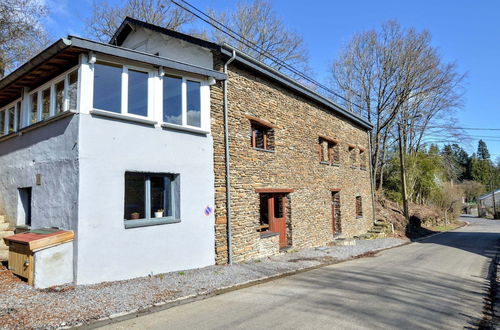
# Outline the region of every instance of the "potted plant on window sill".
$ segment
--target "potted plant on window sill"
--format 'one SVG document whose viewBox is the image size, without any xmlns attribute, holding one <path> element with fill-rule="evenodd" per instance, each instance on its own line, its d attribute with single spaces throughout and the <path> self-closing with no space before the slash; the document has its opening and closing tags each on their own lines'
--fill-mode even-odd
<svg viewBox="0 0 500 330">
<path fill-rule="evenodd" d="M 155 212 L 154 213 L 155 218 L 159 218 L 163 217 L 164 211 L 163 209 L 159 209 Z"/>
<path fill-rule="evenodd" d="M 131 215 L 131 220 L 136 220 L 140 218 L 140 213 L 138 212 L 132 212 Z"/>
</svg>

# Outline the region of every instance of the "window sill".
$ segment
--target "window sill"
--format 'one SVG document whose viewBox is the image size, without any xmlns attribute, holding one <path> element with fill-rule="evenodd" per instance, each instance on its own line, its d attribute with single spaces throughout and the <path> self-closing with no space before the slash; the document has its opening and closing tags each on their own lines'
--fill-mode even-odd
<svg viewBox="0 0 500 330">
<path fill-rule="evenodd" d="M 275 151 L 273 150 L 264 149 L 260 148 L 253 147 L 252 149 L 258 151 L 270 153 L 275 153 Z"/>
<path fill-rule="evenodd" d="M 354 166 L 350 166 L 351 169 L 357 169 L 359 167 Z"/>
<path fill-rule="evenodd" d="M 68 110 L 66 111 L 65 111 L 48 118 L 45 120 L 34 123 L 24 127 L 17 131 L 10 133 L 6 135 L 0 136 L 0 142 L 14 138 L 14 137 L 23 135 L 23 134 L 43 126 L 47 125 L 51 123 L 75 114 L 78 113 L 74 110 Z"/>
<path fill-rule="evenodd" d="M 176 223 L 180 223 L 181 221 L 180 219 L 170 218 L 165 217 L 161 218 L 140 219 L 134 220 L 124 220 L 125 229 L 142 227 L 159 225 Z"/>
<path fill-rule="evenodd" d="M 162 128 L 167 129 L 171 129 L 181 131 L 185 131 L 193 133 L 201 134 L 206 135 L 210 134 L 210 132 L 206 130 L 200 128 L 187 126 L 183 126 L 174 124 L 166 123 L 162 123 L 161 126 Z"/>
<path fill-rule="evenodd" d="M 356 216 L 356 219 L 360 219 L 364 217 L 362 216 Z"/>
<path fill-rule="evenodd" d="M 133 116 L 123 114 L 119 113 L 115 113 L 110 111 L 94 109 L 90 111 L 90 114 L 93 115 L 105 117 L 122 120 L 126 121 L 130 121 L 142 124 L 150 125 L 154 125 L 157 124 L 157 121 L 152 120 L 145 118 L 140 118 Z"/>
<path fill-rule="evenodd" d="M 277 232 L 265 231 L 267 232 L 261 232 L 260 234 L 260 238 L 263 239 L 272 237 L 277 236 L 279 236 L 279 233 Z"/>
<path fill-rule="evenodd" d="M 331 166 L 338 167 L 340 167 L 340 164 L 336 163 L 332 163 L 334 164 L 331 164 Z"/>
</svg>

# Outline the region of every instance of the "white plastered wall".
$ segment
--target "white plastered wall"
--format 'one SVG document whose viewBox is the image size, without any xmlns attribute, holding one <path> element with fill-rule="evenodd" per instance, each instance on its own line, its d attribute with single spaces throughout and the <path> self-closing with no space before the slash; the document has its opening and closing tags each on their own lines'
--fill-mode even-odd
<svg viewBox="0 0 500 330">
<path fill-rule="evenodd" d="M 80 122 L 80 173 L 77 283 L 82 284 L 124 279 L 171 271 L 201 267 L 213 264 L 215 259 L 214 252 L 214 215 L 205 216 L 204 210 L 207 206 L 214 207 L 214 180 L 211 136 L 172 131 L 139 124 L 95 117 L 82 114 Z M 126 171 L 169 173 L 180 174 L 180 205 L 181 223 L 124 229 L 124 175 Z"/>
<path fill-rule="evenodd" d="M 208 49 L 194 45 L 190 43 L 164 35 L 158 32 L 152 31 L 138 26 L 134 31 L 131 32 L 121 46 L 132 49 L 152 54 L 156 54 L 159 53 L 159 56 L 198 66 L 210 69 L 213 69 L 213 55 Z"/>
</svg>

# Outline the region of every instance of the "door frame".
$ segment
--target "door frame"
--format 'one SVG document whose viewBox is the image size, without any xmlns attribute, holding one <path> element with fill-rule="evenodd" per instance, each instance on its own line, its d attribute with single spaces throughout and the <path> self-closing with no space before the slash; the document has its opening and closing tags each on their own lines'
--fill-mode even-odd
<svg viewBox="0 0 500 330">
<path fill-rule="evenodd" d="M 332 214 L 332 232 L 334 236 L 338 235 L 342 233 L 342 231 L 338 232 L 337 231 L 336 226 L 335 207 L 333 203 L 333 198 L 334 194 L 339 194 L 339 199 L 341 190 L 340 188 L 332 188 L 334 189 L 330 189 L 331 210 Z M 341 219 L 338 220 L 341 221 Z"/>
</svg>

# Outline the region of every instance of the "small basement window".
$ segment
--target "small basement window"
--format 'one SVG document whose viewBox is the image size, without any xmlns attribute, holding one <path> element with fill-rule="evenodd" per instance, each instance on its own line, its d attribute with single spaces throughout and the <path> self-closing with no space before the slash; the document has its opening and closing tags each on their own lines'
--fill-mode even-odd
<svg viewBox="0 0 500 330">
<path fill-rule="evenodd" d="M 361 196 L 357 196 L 355 201 L 356 213 L 356 217 L 359 218 L 363 217 L 362 202 L 362 198 Z"/>
<path fill-rule="evenodd" d="M 126 228 L 176 222 L 180 222 L 179 207 L 179 182 L 178 175 L 168 174 L 126 172 L 125 177 L 124 219 Z"/>
<path fill-rule="evenodd" d="M 251 121 L 251 144 L 253 148 L 263 150 L 274 151 L 274 132 L 273 128 L 267 126 L 257 122 Z"/>
</svg>

